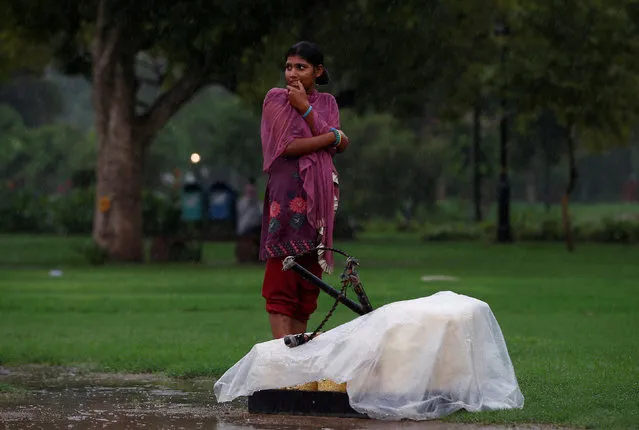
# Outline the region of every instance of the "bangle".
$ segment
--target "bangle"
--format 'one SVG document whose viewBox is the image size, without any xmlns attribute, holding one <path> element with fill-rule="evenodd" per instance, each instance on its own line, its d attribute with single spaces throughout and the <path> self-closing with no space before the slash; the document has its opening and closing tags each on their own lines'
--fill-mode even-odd
<svg viewBox="0 0 639 430">
<path fill-rule="evenodd" d="M 335 128 L 331 128 L 330 131 L 332 131 L 334 133 L 336 141 L 331 145 L 335 146 L 337 146 L 340 144 L 341 140 L 341 135 L 337 129 Z"/>
<path fill-rule="evenodd" d="M 313 108 L 312 109 L 312 105 L 309 105 L 309 107 L 306 111 L 302 116 L 302 118 L 306 118 L 309 115 Z"/>
</svg>

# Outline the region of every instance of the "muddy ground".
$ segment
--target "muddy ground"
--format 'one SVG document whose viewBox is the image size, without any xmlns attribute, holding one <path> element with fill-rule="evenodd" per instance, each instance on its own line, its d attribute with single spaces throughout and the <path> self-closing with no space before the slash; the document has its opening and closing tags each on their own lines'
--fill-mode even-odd
<svg viewBox="0 0 639 430">
<path fill-rule="evenodd" d="M 269 429 L 426 429 L 434 430 L 549 429 L 553 427 L 532 425 L 516 427 L 467 425 L 437 422 L 384 422 L 365 419 L 248 414 L 246 398 L 227 404 L 216 404 L 212 379 L 179 380 L 152 374 L 109 374 L 88 372 L 79 369 L 36 366 L 25 366 L 16 368 L 0 368 L 0 428 L 11 429 L 209 429 L 228 430 Z"/>
</svg>

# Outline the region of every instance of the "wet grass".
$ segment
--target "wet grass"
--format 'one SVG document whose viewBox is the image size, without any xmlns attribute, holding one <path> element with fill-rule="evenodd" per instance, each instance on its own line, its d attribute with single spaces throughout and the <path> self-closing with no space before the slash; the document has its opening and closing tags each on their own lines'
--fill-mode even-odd
<svg viewBox="0 0 639 430">
<path fill-rule="evenodd" d="M 447 420 L 489 423 L 542 423 L 601 428 L 635 428 L 639 420 L 639 247 L 583 245 L 569 255 L 561 244 L 521 244 L 501 246 L 478 243 L 424 244 L 408 236 L 377 236 L 350 243 L 337 244 L 362 260 L 361 278 L 374 306 L 394 301 L 425 296 L 445 289 L 482 299 L 490 305 L 503 331 L 526 402 L 524 410 L 474 414 L 456 413 Z M 68 247 L 81 239 L 39 238 L 20 236 L 1 236 L 0 243 L 0 364 L 7 366 L 34 363 L 82 367 L 101 371 L 162 372 L 175 376 L 219 375 L 245 354 L 254 344 L 268 339 L 270 335 L 260 289 L 263 273 L 261 266 L 234 266 L 232 243 L 207 244 L 205 265 L 85 266 Z M 328 324 L 333 326 L 354 318 L 354 314 L 342 306 Z M 450 275 L 460 278 L 457 282 L 422 282 L 422 275 Z M 313 328 L 333 302 L 323 294 L 320 307 L 310 324 Z M 50 277 L 48 271 L 59 267 L 63 272 L 62 277 Z M 336 285 L 337 275 L 329 277 L 329 283 Z"/>
</svg>

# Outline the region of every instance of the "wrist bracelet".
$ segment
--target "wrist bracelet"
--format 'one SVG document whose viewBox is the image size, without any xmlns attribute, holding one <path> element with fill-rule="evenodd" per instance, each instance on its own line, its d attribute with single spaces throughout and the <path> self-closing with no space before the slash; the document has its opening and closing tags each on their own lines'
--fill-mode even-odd
<svg viewBox="0 0 639 430">
<path fill-rule="evenodd" d="M 333 146 L 337 146 L 340 144 L 341 140 L 341 135 L 337 129 L 335 128 L 331 128 L 330 131 L 332 131 L 334 133 L 336 141 L 335 139 L 335 143 L 334 141 Z"/>
<path fill-rule="evenodd" d="M 309 115 L 313 108 L 312 105 L 309 105 L 309 107 L 306 111 L 302 116 L 302 118 L 306 118 Z"/>
</svg>

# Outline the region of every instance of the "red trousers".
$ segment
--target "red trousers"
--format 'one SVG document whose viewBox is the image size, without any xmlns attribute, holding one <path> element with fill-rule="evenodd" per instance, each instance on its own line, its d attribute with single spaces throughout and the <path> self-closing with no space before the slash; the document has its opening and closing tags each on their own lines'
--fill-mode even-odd
<svg viewBox="0 0 639 430">
<path fill-rule="evenodd" d="M 266 312 L 283 314 L 302 322 L 307 322 L 311 314 L 316 310 L 319 293 L 319 287 L 304 279 L 293 269 L 283 271 L 283 263 L 284 257 L 267 259 L 262 291 L 262 295 L 266 300 Z M 317 260 L 317 255 L 313 253 L 296 258 L 296 262 L 321 279 L 322 275 L 322 270 Z"/>
</svg>

